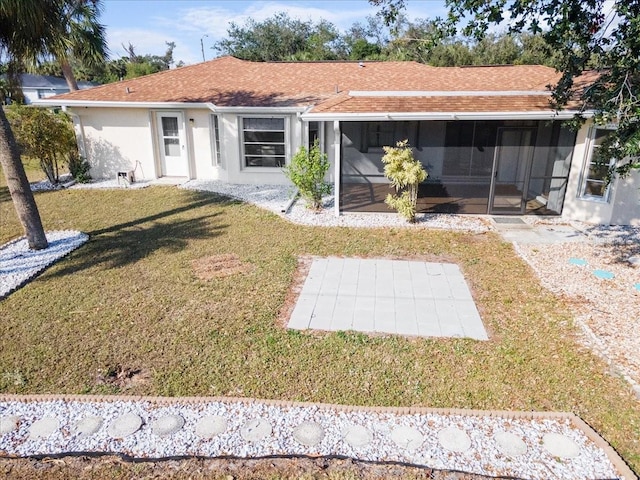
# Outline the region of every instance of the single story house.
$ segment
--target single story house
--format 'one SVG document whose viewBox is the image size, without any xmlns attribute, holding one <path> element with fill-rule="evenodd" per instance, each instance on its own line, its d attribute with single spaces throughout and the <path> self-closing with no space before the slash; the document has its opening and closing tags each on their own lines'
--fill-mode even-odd
<svg viewBox="0 0 640 480">
<path fill-rule="evenodd" d="M 20 74 L 20 85 L 22 93 L 24 97 L 24 103 L 28 105 L 38 101 L 40 99 L 44 99 L 68 92 L 70 91 L 65 78 L 47 75 L 24 74 Z M 78 89 L 86 89 L 97 85 L 90 82 L 78 81 Z"/>
<path fill-rule="evenodd" d="M 636 173 L 607 185 L 604 180 L 605 169 L 594 163 L 594 153 L 609 131 L 588 122 L 577 132 L 565 127 L 562 121 L 573 117 L 576 111 L 551 109 L 549 87 L 560 77 L 552 68 L 531 65 L 487 66 L 440 68 L 412 62 L 248 62 L 228 56 L 189 66 L 41 100 L 37 104 L 64 106 L 73 117 L 82 154 L 89 160 L 93 177 L 114 177 L 120 172 L 134 172 L 136 179 L 151 179 L 165 176 L 217 180 L 232 183 L 288 184 L 282 170 L 299 147 L 318 141 L 332 164 L 327 180 L 335 184 L 336 212 L 389 211 L 383 201 L 390 188 L 381 161 L 383 147 L 407 139 L 430 175 L 420 190 L 419 211 L 485 214 L 543 214 L 601 224 L 638 224 L 640 220 L 640 176 Z"/>
</svg>

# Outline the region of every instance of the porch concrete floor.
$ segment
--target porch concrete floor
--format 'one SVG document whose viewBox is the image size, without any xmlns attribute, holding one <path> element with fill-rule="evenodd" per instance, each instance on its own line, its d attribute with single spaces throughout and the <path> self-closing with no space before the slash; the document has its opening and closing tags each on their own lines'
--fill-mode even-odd
<svg viewBox="0 0 640 480">
<path fill-rule="evenodd" d="M 288 324 L 291 329 L 306 329 L 354 331 L 432 337 L 465 337 L 487 341 L 488 336 L 463 275 L 456 264 L 382 259 L 330 258 L 314 259 Z"/>
</svg>

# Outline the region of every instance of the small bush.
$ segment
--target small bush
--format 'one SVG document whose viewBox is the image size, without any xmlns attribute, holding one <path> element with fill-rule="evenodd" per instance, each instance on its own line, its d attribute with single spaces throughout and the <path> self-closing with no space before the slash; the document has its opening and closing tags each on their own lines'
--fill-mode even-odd
<svg viewBox="0 0 640 480">
<path fill-rule="evenodd" d="M 322 196 L 331 192 L 331 185 L 327 184 L 324 179 L 330 165 L 326 155 L 320 151 L 317 139 L 309 151 L 303 145 L 293 157 L 290 164 L 284 168 L 284 172 L 287 177 L 298 189 L 302 198 L 304 198 L 308 207 L 317 210 L 321 209 L 322 203 Z"/>
<path fill-rule="evenodd" d="M 385 154 L 382 158 L 382 162 L 385 164 L 384 169 L 385 176 L 388 178 L 398 194 L 394 195 L 389 194 L 385 200 L 385 203 L 395 210 L 411 223 L 415 223 L 418 190 L 419 184 L 426 179 L 428 175 L 420 161 L 414 158 L 411 147 L 408 144 L 408 139 L 397 143 L 396 147 L 387 146 L 383 147 Z"/>
<path fill-rule="evenodd" d="M 75 135 L 70 119 L 64 112 L 57 113 L 47 109 L 12 104 L 7 111 L 7 116 L 11 124 L 12 129 L 23 154 L 38 159 L 42 170 L 46 175 L 48 180 L 53 184 L 59 183 L 59 167 L 61 162 L 68 161 L 71 155 L 77 155 L 77 147 Z"/>
<path fill-rule="evenodd" d="M 69 172 L 72 176 L 75 181 L 79 183 L 87 183 L 92 179 L 89 173 L 90 169 L 90 165 L 88 161 L 81 156 L 77 152 L 73 152 L 73 153 L 69 155 L 68 164 Z"/>
</svg>

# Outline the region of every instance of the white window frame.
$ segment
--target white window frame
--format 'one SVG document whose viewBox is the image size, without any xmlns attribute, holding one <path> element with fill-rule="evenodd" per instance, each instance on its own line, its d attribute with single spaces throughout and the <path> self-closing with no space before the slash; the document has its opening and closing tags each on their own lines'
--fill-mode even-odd
<svg viewBox="0 0 640 480">
<path fill-rule="evenodd" d="M 322 121 L 307 121 L 305 132 L 306 132 L 305 139 L 305 143 L 308 150 L 312 147 L 310 140 L 310 123 L 314 122 L 318 124 L 318 136 L 320 151 L 324 153 L 325 151 L 324 139 L 325 131 L 324 122 Z"/>
<path fill-rule="evenodd" d="M 246 115 L 238 117 L 238 126 L 240 146 L 240 154 L 241 170 L 271 172 L 277 171 L 289 163 L 290 153 L 290 136 L 289 117 L 285 115 Z M 251 166 L 247 165 L 245 154 L 244 127 L 244 119 L 283 119 L 284 137 L 284 145 L 285 149 L 283 166 Z"/>
<path fill-rule="evenodd" d="M 584 159 L 580 186 L 579 195 L 579 199 L 602 203 L 609 203 L 612 186 L 614 179 L 606 186 L 603 196 L 590 194 L 586 192 L 588 181 L 594 182 L 600 182 L 604 183 L 604 180 L 589 178 L 589 174 L 591 165 L 596 163 L 592 160 L 594 160 L 596 148 L 600 146 L 595 144 L 598 131 L 601 130 L 611 131 L 615 129 L 607 126 L 591 126 L 591 128 L 589 133 L 587 147 Z M 615 159 L 610 159 L 609 167 L 615 164 Z"/>
<path fill-rule="evenodd" d="M 221 150 L 222 138 L 220 125 L 221 123 L 221 119 L 220 115 L 216 114 L 210 114 L 210 122 L 212 157 L 212 166 L 224 167 L 223 162 L 221 156 Z"/>
</svg>

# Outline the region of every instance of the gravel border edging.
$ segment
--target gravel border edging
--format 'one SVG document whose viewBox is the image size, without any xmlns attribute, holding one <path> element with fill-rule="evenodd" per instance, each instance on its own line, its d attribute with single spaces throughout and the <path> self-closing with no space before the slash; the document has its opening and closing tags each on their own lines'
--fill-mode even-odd
<svg viewBox="0 0 640 480">
<path fill-rule="evenodd" d="M 280 407 L 312 407 L 332 409 L 338 412 L 357 412 L 388 413 L 400 415 L 419 414 L 459 415 L 481 417 L 493 417 L 507 419 L 555 419 L 568 420 L 576 428 L 582 431 L 598 448 L 602 449 L 612 464 L 620 473 L 623 479 L 637 479 L 636 475 L 611 445 L 583 420 L 575 414 L 570 412 L 547 412 L 463 409 L 457 408 L 405 407 L 363 406 L 291 401 L 290 400 L 262 399 L 239 397 L 170 397 L 117 395 L 43 394 L 24 395 L 12 394 L 0 394 L 0 402 L 21 402 L 21 403 L 50 401 L 107 402 L 125 401 L 130 402 L 147 402 L 161 405 L 194 404 L 213 402 L 256 403 Z"/>
</svg>

